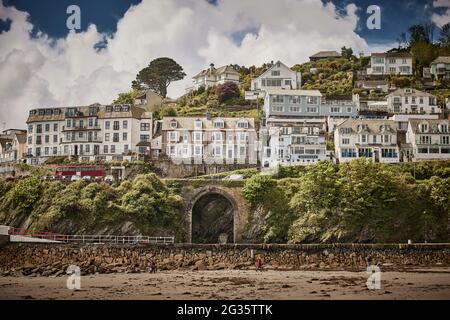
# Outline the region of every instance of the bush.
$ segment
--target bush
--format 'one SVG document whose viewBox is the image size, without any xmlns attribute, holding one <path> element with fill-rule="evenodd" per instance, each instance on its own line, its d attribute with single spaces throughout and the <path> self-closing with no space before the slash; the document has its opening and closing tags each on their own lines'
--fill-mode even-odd
<svg viewBox="0 0 450 320">
<path fill-rule="evenodd" d="M 239 88 L 237 84 L 233 82 L 224 82 L 226 83 L 217 86 L 216 90 L 216 94 L 220 103 L 223 103 L 228 100 L 232 98 L 236 98 L 240 96 L 240 92 Z"/>
</svg>

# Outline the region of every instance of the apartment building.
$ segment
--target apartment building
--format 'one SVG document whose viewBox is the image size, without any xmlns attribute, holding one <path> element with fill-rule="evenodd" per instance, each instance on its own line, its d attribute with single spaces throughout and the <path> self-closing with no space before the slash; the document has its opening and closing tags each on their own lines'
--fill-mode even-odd
<svg viewBox="0 0 450 320">
<path fill-rule="evenodd" d="M 445 160 L 450 159 L 450 121 L 442 119 L 410 119 L 406 135 L 406 142 L 410 145 L 411 151 L 410 157 L 407 159 L 412 161 L 431 160 Z"/>
<path fill-rule="evenodd" d="M 265 95 L 264 106 L 266 117 L 280 117 L 287 118 L 292 117 L 296 118 L 333 117 L 341 117 L 345 118 L 350 117 L 356 117 L 358 113 L 358 106 L 356 102 L 352 100 L 325 99 L 318 90 L 279 90 L 268 90 Z"/>
<path fill-rule="evenodd" d="M 284 89 L 282 90 L 301 89 L 301 73 L 294 71 L 280 61 L 275 62 L 277 63 L 272 63 L 270 67 L 266 71 L 256 78 L 251 81 L 251 90 L 255 91 L 260 90 L 264 91 L 271 90 Z"/>
<path fill-rule="evenodd" d="M 399 162 L 399 148 L 397 144 L 397 132 L 394 121 L 381 119 L 348 119 L 336 126 L 334 135 L 335 153 L 335 160 L 340 163 L 349 161 L 358 158 L 369 158 L 376 162 L 389 163 Z"/>
<path fill-rule="evenodd" d="M 367 75 L 412 75 L 413 71 L 412 66 L 412 55 L 407 52 L 388 52 L 386 53 L 372 53 L 370 61 L 370 66 L 367 70 Z"/>
<path fill-rule="evenodd" d="M 284 118 L 267 118 L 266 125 L 260 132 L 261 140 L 262 144 L 261 159 L 262 166 L 266 168 L 277 168 L 279 165 L 284 166 L 309 165 L 322 160 L 329 160 L 327 154 L 325 137 L 326 127 L 326 118 L 316 119 Z"/>
<path fill-rule="evenodd" d="M 141 108 L 128 105 L 110 105 L 104 106 L 96 104 L 89 106 L 37 109 L 31 110 L 27 122 L 28 127 L 27 148 L 27 162 L 33 164 L 39 164 L 50 157 L 61 156 L 69 156 L 83 161 L 106 160 L 134 160 L 138 151 L 137 144 L 143 140 L 151 141 L 152 131 L 152 114 Z"/>
<path fill-rule="evenodd" d="M 213 118 L 208 116 L 206 117 L 164 117 L 162 121 L 161 138 L 162 136 L 161 148 L 161 152 L 170 158 L 174 163 L 195 164 L 257 164 L 257 154 L 256 150 L 257 142 L 257 137 L 253 118 Z"/>
<path fill-rule="evenodd" d="M 207 88 L 213 86 L 225 83 L 226 82 L 233 82 L 239 84 L 240 73 L 231 65 L 228 65 L 216 68 L 212 62 L 209 68 L 203 70 L 196 75 L 192 78 L 193 84 L 185 89 L 187 93 L 193 90 L 197 90 L 201 87 Z"/>
<path fill-rule="evenodd" d="M 441 113 L 441 109 L 437 106 L 437 100 L 435 96 L 425 92 L 419 90 L 408 88 L 402 88 L 396 90 L 388 95 L 386 98 L 387 102 L 387 111 L 392 114 L 436 114 Z"/>
</svg>

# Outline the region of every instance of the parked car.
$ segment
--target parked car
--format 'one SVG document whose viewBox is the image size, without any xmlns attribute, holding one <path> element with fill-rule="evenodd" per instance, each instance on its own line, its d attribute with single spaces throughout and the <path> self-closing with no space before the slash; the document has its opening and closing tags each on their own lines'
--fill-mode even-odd
<svg viewBox="0 0 450 320">
<path fill-rule="evenodd" d="M 86 181 L 91 181 L 92 179 L 92 177 L 90 176 L 83 176 L 82 179 Z"/>
<path fill-rule="evenodd" d="M 112 175 L 109 175 L 105 176 L 105 177 L 104 181 L 109 182 L 113 182 L 115 180 L 113 176 Z"/>
<path fill-rule="evenodd" d="M 82 177 L 80 176 L 75 175 L 71 176 L 71 177 L 70 181 L 77 181 L 82 179 Z"/>
</svg>

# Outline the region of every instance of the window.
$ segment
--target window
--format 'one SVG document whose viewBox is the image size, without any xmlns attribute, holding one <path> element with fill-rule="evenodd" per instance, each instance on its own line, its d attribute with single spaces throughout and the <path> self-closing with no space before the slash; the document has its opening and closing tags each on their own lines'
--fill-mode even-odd
<svg viewBox="0 0 450 320">
<path fill-rule="evenodd" d="M 359 148 L 358 151 L 359 157 L 368 157 L 368 158 L 372 157 L 372 149 L 368 148 Z"/>
<path fill-rule="evenodd" d="M 343 138 L 342 140 L 342 144 L 345 145 L 351 144 L 350 143 L 350 139 L 348 138 Z"/>
<path fill-rule="evenodd" d="M 127 129 L 128 127 L 128 121 L 126 120 L 124 120 L 122 125 L 123 129 Z"/>
<path fill-rule="evenodd" d="M 396 68 L 394 67 L 389 67 L 389 73 L 390 73 L 393 74 L 391 73 L 395 74 L 396 72 Z"/>
<path fill-rule="evenodd" d="M 339 113 L 341 112 L 341 108 L 339 107 L 331 107 L 330 110 L 331 113 Z"/>
<path fill-rule="evenodd" d="M 124 153 L 128 153 L 129 149 L 129 147 L 126 143 L 124 146 Z"/>
<path fill-rule="evenodd" d="M 105 140 L 106 142 L 110 141 L 110 133 L 105 133 Z"/>
<path fill-rule="evenodd" d="M 127 141 L 127 132 L 123 132 L 123 141 Z"/>
<path fill-rule="evenodd" d="M 280 95 L 276 95 L 272 96 L 272 102 L 277 103 L 283 103 L 284 101 L 284 97 Z"/>
<path fill-rule="evenodd" d="M 307 112 L 310 113 L 316 113 L 317 112 L 317 108 L 315 107 L 307 107 Z"/>
<path fill-rule="evenodd" d="M 145 135 L 140 135 L 140 141 L 145 142 L 149 142 L 150 140 L 150 136 L 148 135 L 143 134 Z"/>
<path fill-rule="evenodd" d="M 420 131 L 424 133 L 428 132 L 428 124 L 426 123 L 422 123 L 420 126 Z"/>
<path fill-rule="evenodd" d="M 53 155 L 57 155 L 57 147 L 53 147 Z"/>
<path fill-rule="evenodd" d="M 387 143 L 391 142 L 390 141 L 390 135 L 382 135 L 382 140 L 383 138 L 382 142 Z"/>
<path fill-rule="evenodd" d="M 359 136 L 361 137 L 361 143 L 366 143 L 367 141 L 367 135 L 363 135 Z"/>
<path fill-rule="evenodd" d="M 113 136 L 113 142 L 119 142 L 119 133 L 114 133 Z M 112 149 L 112 146 L 111 147 Z"/>
<path fill-rule="evenodd" d="M 113 107 L 111 106 L 106 106 L 106 112 L 112 112 L 113 111 Z"/>
<path fill-rule="evenodd" d="M 202 121 L 200 120 L 196 120 L 195 123 L 195 129 L 202 129 Z"/>
<path fill-rule="evenodd" d="M 174 119 L 174 121 L 171 121 L 170 126 L 170 127 L 174 129 L 177 128 L 177 123 Z M 141 123 L 141 127 L 142 129 L 142 125 Z"/>
<path fill-rule="evenodd" d="M 248 128 L 248 121 L 241 121 L 239 122 L 238 123 L 238 128 L 246 128 L 244 129 Z"/>
<path fill-rule="evenodd" d="M 56 122 L 53 126 L 53 131 L 58 131 L 58 125 Z"/>
<path fill-rule="evenodd" d="M 39 123 L 36 127 L 36 133 L 42 133 L 42 125 L 40 124 Z"/>
<path fill-rule="evenodd" d="M 194 135 L 194 141 L 195 141 L 197 142 L 202 140 L 202 133 L 200 132 L 195 132 Z"/>
<path fill-rule="evenodd" d="M 113 155 L 114 154 L 116 150 L 115 149 L 115 145 L 111 145 L 110 147 L 110 151 Z"/>
<path fill-rule="evenodd" d="M 41 136 L 36 136 L 36 144 L 38 145 L 42 144 Z"/>
<path fill-rule="evenodd" d="M 141 123 L 140 126 L 141 131 L 150 131 L 150 123 Z"/>
<path fill-rule="evenodd" d="M 341 157 L 348 158 L 350 158 L 357 157 L 355 149 L 351 149 L 350 147 L 350 149 L 344 148 L 345 149 L 341 149 Z"/>
<path fill-rule="evenodd" d="M 426 135 L 421 135 L 419 139 L 421 145 L 422 144 L 430 144 L 431 142 L 431 137 Z"/>
<path fill-rule="evenodd" d="M 351 128 L 342 128 L 342 133 L 345 134 L 351 134 L 352 130 Z"/>
<path fill-rule="evenodd" d="M 450 136 L 441 136 L 441 144 L 447 145 L 450 144 Z"/>
<path fill-rule="evenodd" d="M 79 138 L 83 138 L 83 134 L 84 136 L 83 132 L 79 132 L 78 134 Z"/>
<path fill-rule="evenodd" d="M 383 148 L 381 154 L 382 157 L 385 158 L 397 158 L 398 156 L 396 149 L 388 148 L 390 149 Z"/>
<path fill-rule="evenodd" d="M 169 134 L 169 141 L 174 142 L 178 141 L 177 140 L 177 132 L 173 131 L 172 132 L 168 132 Z"/>
<path fill-rule="evenodd" d="M 439 127 L 439 131 L 442 133 L 447 133 L 448 131 L 448 125 L 444 123 L 445 124 L 441 124 Z"/>
<path fill-rule="evenodd" d="M 204 147 L 200 146 L 195 146 L 194 149 L 194 154 L 197 156 L 202 155 L 202 148 Z"/>
<path fill-rule="evenodd" d="M 308 96 L 306 102 L 307 100 L 307 104 L 318 104 L 318 97 L 314 96 Z"/>
<path fill-rule="evenodd" d="M 286 79 L 285 81 L 285 85 L 287 86 L 291 86 L 291 80 Z"/>
<path fill-rule="evenodd" d="M 347 113 L 352 113 L 352 107 L 347 107 Z"/>
<path fill-rule="evenodd" d="M 31 133 L 33 132 L 33 125 L 29 125 L 28 128 L 28 132 Z"/>
<path fill-rule="evenodd" d="M 42 148 L 38 147 L 36 149 L 36 155 L 37 157 L 41 156 L 41 149 Z"/>
<path fill-rule="evenodd" d="M 224 127 L 224 121 L 215 121 L 214 124 L 214 128 L 218 128 L 223 129 Z"/>
<path fill-rule="evenodd" d="M 291 106 L 290 108 L 290 112 L 301 112 L 301 108 L 297 106 Z"/>
<path fill-rule="evenodd" d="M 28 143 L 29 145 L 32 144 L 32 136 L 28 136 Z"/>
<path fill-rule="evenodd" d="M 84 127 L 84 122 L 85 121 L 81 120 L 79 122 L 79 127 L 82 128 Z"/>
<path fill-rule="evenodd" d="M 104 153 L 107 154 L 108 154 L 108 145 L 104 145 Z"/>
<path fill-rule="evenodd" d="M 119 130 L 119 121 L 114 121 L 113 124 L 113 130 Z"/>
<path fill-rule="evenodd" d="M 49 132 L 50 130 L 50 124 L 45 124 L 45 132 Z"/>
<path fill-rule="evenodd" d="M 57 135 L 53 135 L 53 142 L 56 143 L 58 142 L 58 136 Z"/>
<path fill-rule="evenodd" d="M 89 128 L 90 127 L 94 126 L 93 125 L 93 120 L 91 117 L 88 121 Z"/>
<path fill-rule="evenodd" d="M 272 106 L 272 111 L 275 112 L 282 112 L 284 111 L 284 107 L 282 106 Z"/>
<path fill-rule="evenodd" d="M 390 64 L 395 64 L 396 63 L 396 59 L 394 58 L 389 58 L 389 60 L 388 60 Z"/>
<path fill-rule="evenodd" d="M 280 76 L 280 71 L 278 70 L 275 70 L 271 71 L 271 76 Z"/>
<path fill-rule="evenodd" d="M 108 130 L 110 129 L 110 121 L 106 121 L 105 124 L 105 129 Z"/>
<path fill-rule="evenodd" d="M 85 153 L 89 153 L 90 151 L 90 145 L 85 145 Z"/>
</svg>

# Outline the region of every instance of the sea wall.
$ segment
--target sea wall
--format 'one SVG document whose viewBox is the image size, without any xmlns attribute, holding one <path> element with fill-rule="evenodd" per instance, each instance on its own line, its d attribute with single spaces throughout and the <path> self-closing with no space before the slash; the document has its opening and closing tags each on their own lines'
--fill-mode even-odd
<svg viewBox="0 0 450 320">
<path fill-rule="evenodd" d="M 31 276 L 40 276 L 63 275 L 70 264 L 79 266 L 83 274 L 123 272 L 143 272 L 148 261 L 156 261 L 160 270 L 193 270 L 246 269 L 254 269 L 255 258 L 261 258 L 265 268 L 271 269 L 306 270 L 365 270 L 368 257 L 383 270 L 396 270 L 414 267 L 429 267 L 450 266 L 450 244 L 418 244 L 414 245 L 398 244 L 369 245 L 365 244 L 273 245 L 202 245 L 180 244 L 162 246 L 104 245 L 85 245 L 10 243 L 0 248 L 0 274 L 4 276 L 24 275 Z"/>
</svg>

